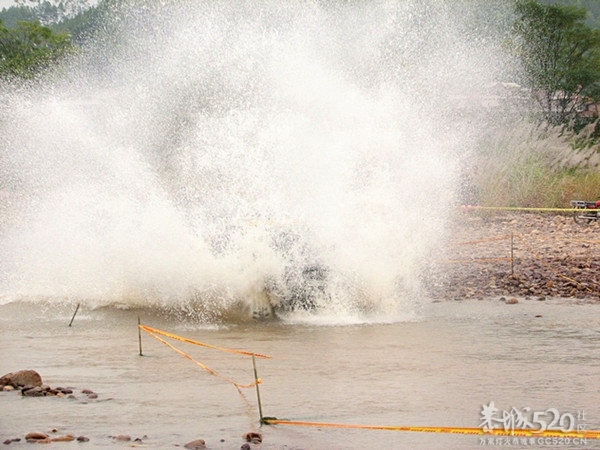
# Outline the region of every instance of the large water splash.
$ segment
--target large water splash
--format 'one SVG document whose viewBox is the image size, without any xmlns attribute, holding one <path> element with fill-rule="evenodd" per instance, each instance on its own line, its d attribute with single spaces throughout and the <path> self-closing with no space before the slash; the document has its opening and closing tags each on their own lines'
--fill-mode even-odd
<svg viewBox="0 0 600 450">
<path fill-rule="evenodd" d="M 469 127 L 455 107 L 456 99 L 495 79 L 493 50 L 469 25 L 469 2 L 402 1 L 395 2 L 201 1 L 119 3 L 106 27 L 108 34 L 98 37 L 81 57 L 64 68 L 58 80 L 41 87 L 2 90 L 3 109 L 0 116 L 2 195 L 0 290 L 4 302 L 16 298 L 76 298 L 98 305 L 182 307 L 215 316 L 228 309 L 296 309 L 307 305 L 324 315 L 394 317 L 415 302 L 420 262 L 435 254 L 447 212 L 453 205 L 459 156 L 469 145 Z"/>
</svg>

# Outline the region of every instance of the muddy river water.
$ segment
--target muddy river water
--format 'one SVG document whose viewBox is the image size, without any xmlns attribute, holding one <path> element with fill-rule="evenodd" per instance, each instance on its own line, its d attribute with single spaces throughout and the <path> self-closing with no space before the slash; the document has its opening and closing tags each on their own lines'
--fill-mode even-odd
<svg viewBox="0 0 600 450">
<path fill-rule="evenodd" d="M 472 435 L 276 425 L 260 426 L 256 389 L 243 387 L 240 394 L 229 380 L 245 384 L 254 381 L 252 359 L 165 338 L 168 342 L 219 375 L 215 375 L 143 332 L 142 347 L 144 356 L 139 355 L 137 319 L 150 326 L 197 341 L 270 355 L 272 359 L 256 359 L 263 416 L 324 423 L 397 426 L 483 427 L 483 406 L 496 408 L 490 422 L 501 428 L 503 415 L 515 410 L 549 424 L 556 414 L 565 428 L 600 429 L 600 304 L 577 304 L 571 300 L 554 299 L 545 301 L 523 300 L 512 306 L 496 300 L 430 303 L 421 306 L 411 319 L 395 323 L 336 325 L 299 320 L 202 325 L 148 310 L 81 309 L 69 327 L 75 305 L 40 302 L 13 302 L 0 306 L 2 353 L 0 372 L 5 373 L 23 369 L 36 369 L 48 385 L 73 387 L 75 399 L 53 397 L 25 398 L 14 392 L 1 392 L 0 440 L 23 438 L 30 430 L 89 437 L 86 447 L 101 448 L 175 448 L 200 437 L 212 449 L 236 449 L 244 444 L 243 434 L 255 430 L 263 435 L 262 449 L 360 449 L 375 448 L 456 449 L 509 445 L 513 448 L 600 448 L 600 440 L 560 442 L 511 440 L 493 441 Z M 120 434 L 142 439 L 141 443 L 115 441 Z M 97 399 L 88 399 L 80 390 L 89 388 L 99 395 Z M 77 443 L 52 443 L 51 448 L 73 448 Z"/>
</svg>

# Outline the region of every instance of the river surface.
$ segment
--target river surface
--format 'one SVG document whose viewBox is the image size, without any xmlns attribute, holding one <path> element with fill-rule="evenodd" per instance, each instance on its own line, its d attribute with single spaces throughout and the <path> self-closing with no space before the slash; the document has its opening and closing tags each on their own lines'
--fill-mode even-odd
<svg viewBox="0 0 600 450">
<path fill-rule="evenodd" d="M 494 402 L 498 417 L 516 407 L 530 416 L 554 407 L 560 416 L 572 414 L 577 424 L 590 429 L 600 429 L 600 304 L 577 304 L 571 300 L 552 299 L 547 301 L 525 300 L 511 306 L 497 300 L 430 303 L 421 306 L 411 321 L 381 324 L 330 325 L 301 320 L 232 323 L 217 325 L 198 324 L 155 311 L 110 308 L 80 309 L 69 328 L 76 304 L 67 302 L 13 302 L 0 306 L 1 373 L 34 368 L 51 387 L 73 387 L 76 399 L 54 397 L 26 398 L 15 392 L 0 392 L 0 440 L 22 437 L 31 430 L 90 437 L 88 444 L 54 443 L 48 448 L 127 448 L 133 445 L 151 449 L 174 448 L 201 437 L 211 449 L 239 449 L 244 442 L 243 434 L 257 430 L 263 437 L 262 449 L 469 449 L 487 445 L 532 448 L 558 447 L 538 442 L 483 442 L 479 436 L 416 432 L 271 425 L 260 427 L 256 390 L 250 387 L 239 392 L 226 378 L 245 384 L 254 381 L 252 359 L 169 339 L 165 340 L 217 373 L 217 377 L 143 332 L 140 357 L 137 325 L 138 315 L 143 324 L 207 344 L 266 354 L 273 358 L 256 360 L 263 416 L 324 423 L 401 426 L 480 427 L 483 406 Z M 600 441 L 588 440 L 559 448 L 600 448 Z M 120 434 L 142 439 L 142 443 L 115 441 Z M 88 399 L 80 390 L 89 388 L 99 395 L 97 399 Z M 23 440 L 10 446 L 24 446 Z"/>
</svg>

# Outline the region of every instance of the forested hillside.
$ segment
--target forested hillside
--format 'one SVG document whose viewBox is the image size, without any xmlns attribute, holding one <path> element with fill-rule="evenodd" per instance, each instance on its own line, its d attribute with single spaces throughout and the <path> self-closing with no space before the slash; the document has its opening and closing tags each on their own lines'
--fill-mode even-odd
<svg viewBox="0 0 600 450">
<path fill-rule="evenodd" d="M 588 11 L 588 16 L 586 22 L 587 25 L 593 28 L 600 29 L 600 0 L 541 0 L 540 3 L 545 4 L 556 4 L 568 6 L 573 6 L 583 8 Z"/>
</svg>

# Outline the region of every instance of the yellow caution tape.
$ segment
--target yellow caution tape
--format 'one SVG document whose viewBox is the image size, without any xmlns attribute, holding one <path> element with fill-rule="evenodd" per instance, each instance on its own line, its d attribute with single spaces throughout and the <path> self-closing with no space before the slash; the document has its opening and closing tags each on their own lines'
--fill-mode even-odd
<svg viewBox="0 0 600 450">
<path fill-rule="evenodd" d="M 177 340 L 188 343 L 225 352 L 233 353 L 248 356 L 254 356 L 258 358 L 263 358 L 270 359 L 271 357 L 267 355 L 251 352 L 228 348 L 220 347 L 196 341 L 186 338 L 170 333 L 150 327 L 143 325 L 138 325 L 141 329 L 149 333 L 154 333 Z"/>
<path fill-rule="evenodd" d="M 300 421 L 282 420 L 265 417 L 261 421 L 266 424 L 277 425 L 288 425 L 327 428 L 360 429 L 417 432 L 440 433 L 479 435 L 498 436 L 537 437 L 552 437 L 594 439 L 600 439 L 600 430 L 596 431 L 575 431 L 565 432 L 558 430 L 549 430 L 541 431 L 526 429 L 494 429 L 487 431 L 481 428 L 467 427 L 442 427 L 388 426 L 345 424 Z"/>
<path fill-rule="evenodd" d="M 582 212 L 586 211 L 591 212 L 598 211 L 598 209 L 571 208 L 548 208 L 526 207 L 501 207 L 487 206 L 465 205 L 460 208 L 464 210 L 469 210 L 510 211 L 537 212 L 562 212 L 567 213 Z"/>
</svg>

